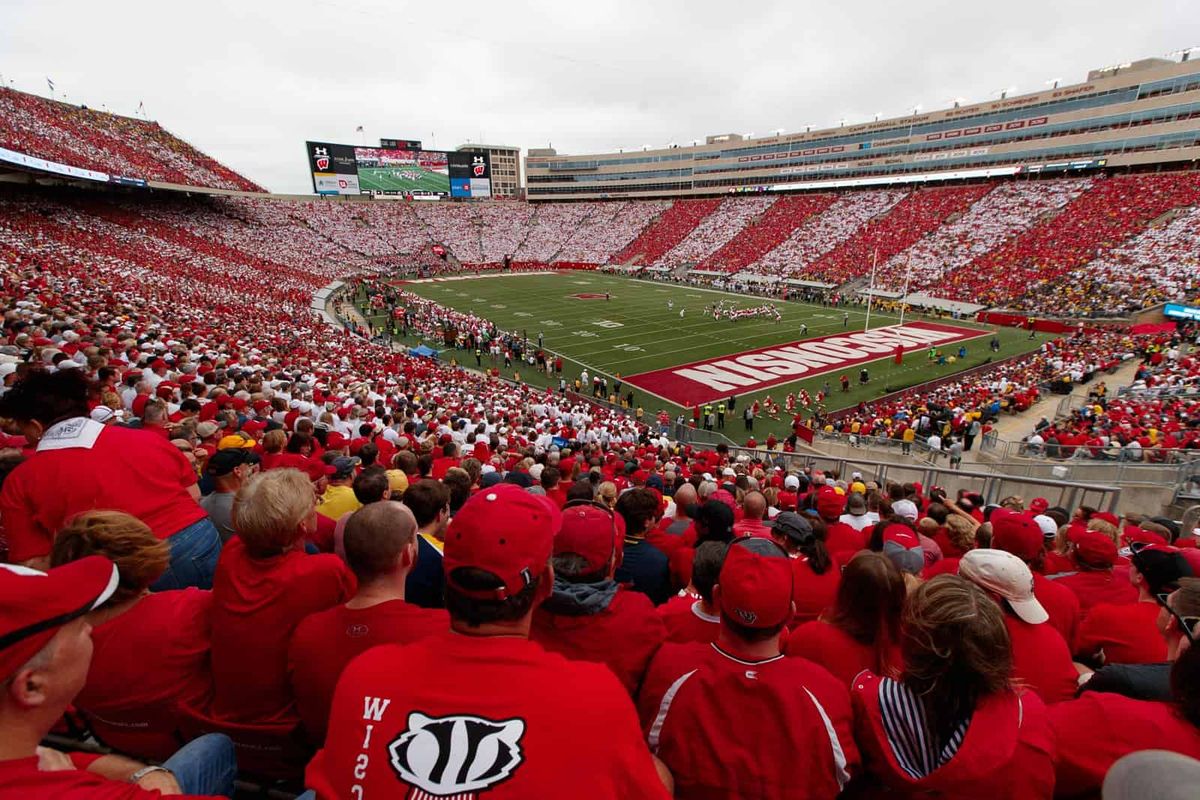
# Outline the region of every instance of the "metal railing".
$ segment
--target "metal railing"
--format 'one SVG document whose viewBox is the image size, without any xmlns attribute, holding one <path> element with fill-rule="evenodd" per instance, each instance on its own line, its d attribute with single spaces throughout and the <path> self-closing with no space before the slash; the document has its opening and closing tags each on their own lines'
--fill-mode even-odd
<svg viewBox="0 0 1200 800">
<path fill-rule="evenodd" d="M 924 487 L 939 486 L 952 495 L 960 489 L 977 492 L 990 502 L 997 502 L 1004 497 L 1015 495 L 1028 499 L 1037 496 L 1045 497 L 1053 507 L 1075 508 L 1082 504 L 1115 512 L 1122 492 L 1121 486 L 1100 483 L 1066 482 L 1063 478 L 1026 476 L 980 471 L 973 469 L 955 469 L 927 464 L 897 464 L 862 458 L 829 456 L 806 453 L 787 453 L 734 446 L 729 448 L 731 457 L 761 458 L 771 465 L 796 471 L 812 468 L 835 473 L 844 480 L 848 480 L 853 472 L 860 472 L 865 480 L 874 480 L 882 485 L 888 482 L 903 483 L 920 482 Z"/>
</svg>

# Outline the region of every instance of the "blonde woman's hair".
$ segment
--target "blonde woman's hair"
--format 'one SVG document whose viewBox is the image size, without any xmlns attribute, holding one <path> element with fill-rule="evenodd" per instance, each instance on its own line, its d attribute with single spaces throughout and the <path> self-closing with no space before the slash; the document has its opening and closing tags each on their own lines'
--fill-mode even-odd
<svg viewBox="0 0 1200 800">
<path fill-rule="evenodd" d="M 961 550 L 970 550 L 976 546 L 975 533 L 970 523 L 963 517 L 952 514 L 946 520 L 946 526 L 947 536 L 952 543 Z"/>
<path fill-rule="evenodd" d="M 116 564 L 119 575 L 118 588 L 105 604 L 116 605 L 140 594 L 163 575 L 170 563 L 170 548 L 166 541 L 158 539 L 147 525 L 132 515 L 114 510 L 92 510 L 75 516 L 56 534 L 51 554 L 51 566 L 56 567 L 93 555 L 103 556 Z"/>
<path fill-rule="evenodd" d="M 266 557 L 279 554 L 290 549 L 305 535 L 301 525 L 314 510 L 316 501 L 310 480 L 306 474 L 296 469 L 286 468 L 272 470 L 255 475 L 240 488 L 235 497 L 234 511 L 237 531 L 250 554 L 255 557 Z"/>
<path fill-rule="evenodd" d="M 1092 518 L 1087 522 L 1087 530 L 1101 533 L 1108 537 L 1116 544 L 1120 547 L 1119 535 L 1117 527 L 1104 520 Z"/>
</svg>

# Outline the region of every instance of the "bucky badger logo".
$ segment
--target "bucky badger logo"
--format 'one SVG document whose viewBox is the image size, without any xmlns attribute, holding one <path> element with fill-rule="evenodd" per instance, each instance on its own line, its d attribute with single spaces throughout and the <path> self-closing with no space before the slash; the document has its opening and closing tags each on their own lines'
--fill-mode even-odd
<svg viewBox="0 0 1200 800">
<path fill-rule="evenodd" d="M 459 715 L 434 718 L 416 711 L 408 715 L 407 728 L 389 744 L 390 763 L 402 780 L 434 797 L 439 797 L 484 791 L 509 778 L 523 762 L 520 741 L 525 731 L 525 722 L 520 719 L 497 721 L 469 715 Z"/>
</svg>

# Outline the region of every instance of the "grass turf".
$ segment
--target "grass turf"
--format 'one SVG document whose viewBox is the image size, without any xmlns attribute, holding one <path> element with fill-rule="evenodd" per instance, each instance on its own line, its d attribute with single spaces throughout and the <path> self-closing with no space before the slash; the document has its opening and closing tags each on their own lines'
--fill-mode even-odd
<svg viewBox="0 0 1200 800">
<path fill-rule="evenodd" d="M 368 191 L 412 192 L 419 191 L 450 193 L 450 183 L 448 174 L 431 171 L 415 165 L 407 166 L 359 168 L 358 172 L 361 190 Z M 422 173 L 419 179 L 415 181 L 393 175 L 396 170 Z"/>
<path fill-rule="evenodd" d="M 843 328 L 843 310 L 796 302 L 773 301 L 783 314 L 781 323 L 772 319 L 714 320 L 700 311 L 720 299 L 741 309 L 769 302 L 763 298 L 591 272 L 574 272 L 551 275 L 524 274 L 490 275 L 476 279 L 410 283 L 403 288 L 457 310 L 475 313 L 496 323 L 501 329 L 527 335 L 533 346 L 542 331 L 546 349 L 562 355 L 569 383 L 586 367 L 590 373 L 610 376 L 626 376 L 809 338 L 864 330 L 866 309 L 848 308 L 849 320 Z M 986 362 L 1033 350 L 1051 336 L 1040 335 L 1031 340 L 1024 330 L 999 328 L 1000 353 L 991 354 L 987 337 L 966 342 L 967 357 L 942 367 L 928 361 L 923 352 L 909 353 L 898 367 L 890 355 L 866 364 L 873 379 L 865 386 L 858 386 L 855 366 L 850 392 L 840 392 L 836 372 L 740 395 L 735 419 L 726 419 L 726 434 L 739 441 L 746 437 L 739 414 L 746 404 L 769 395 L 782 407 L 779 421 L 761 417 L 753 428 L 760 440 L 769 431 L 783 436 L 790 431 L 790 418 L 782 408 L 786 394 L 805 388 L 814 400 L 826 381 L 833 390 L 825 405 L 832 411 L 894 391 L 966 370 Z M 622 392 L 632 391 L 648 417 L 665 408 L 674 419 L 684 409 L 625 382 Z M 507 378 L 519 371 L 522 380 L 533 385 L 557 387 L 558 376 L 545 376 L 519 363 L 505 370 L 502 359 L 498 365 Z M 426 342 L 465 366 L 476 366 L 473 352 L 444 350 L 441 342 Z M 870 328 L 896 324 L 897 317 L 872 310 Z M 976 328 L 986 333 L 996 329 L 955 319 L 952 324 Z M 576 299 L 571 295 L 611 293 L 611 299 Z M 799 333 L 801 323 L 809 325 L 806 334 Z M 485 354 L 482 367 L 493 366 Z M 910 313 L 905 321 L 924 318 Z M 368 318 L 378 326 L 383 317 Z"/>
</svg>

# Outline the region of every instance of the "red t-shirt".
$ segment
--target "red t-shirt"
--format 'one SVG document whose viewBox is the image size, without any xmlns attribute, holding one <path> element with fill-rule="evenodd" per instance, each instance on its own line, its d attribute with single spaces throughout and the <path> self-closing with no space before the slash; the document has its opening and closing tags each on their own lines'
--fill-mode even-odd
<svg viewBox="0 0 1200 800">
<path fill-rule="evenodd" d="M 124 613 L 92 629 L 93 654 L 87 682 L 73 704 L 89 715 L 92 726 L 104 744 L 134 756 L 153 761 L 164 761 L 178 749 L 177 728 L 196 710 L 206 708 L 211 697 L 212 683 L 209 669 L 211 592 L 193 588 L 148 594 Z"/>
<path fill-rule="evenodd" d="M 735 523 L 733 527 L 733 533 L 735 537 L 746 536 L 754 536 L 762 538 L 770 538 L 771 529 L 766 526 L 761 519 L 744 519 Z"/>
<path fill-rule="evenodd" d="M 1080 604 L 1077 595 L 1067 587 L 1034 571 L 1033 576 L 1034 594 L 1049 616 L 1048 624 L 1052 625 L 1063 637 L 1068 646 L 1073 652 L 1080 615 Z"/>
<path fill-rule="evenodd" d="M 835 797 L 857 768 L 859 759 L 852 731 L 853 721 L 847 687 L 823 669 L 805 659 L 777 656 L 763 660 L 744 660 L 712 643 L 665 644 L 653 661 L 639 697 L 639 714 L 652 751 L 666 764 L 676 781 L 676 798 L 744 797 Z"/>
<path fill-rule="evenodd" d="M 840 583 L 841 572 L 837 565 L 831 563 L 822 574 L 817 574 L 811 567 L 807 557 L 792 558 L 794 580 L 793 585 L 793 600 L 796 606 L 796 612 L 791 625 L 793 627 L 818 618 L 822 612 L 833 606 Z"/>
<path fill-rule="evenodd" d="M 1101 603 L 1128 604 L 1138 602 L 1138 592 L 1128 580 L 1127 576 L 1123 578 L 1114 572 L 1104 571 L 1080 571 L 1076 572 L 1061 573 L 1048 577 L 1054 581 L 1074 592 L 1080 603 L 1080 611 L 1083 616 L 1094 606 Z"/>
<path fill-rule="evenodd" d="M 664 624 L 669 642 L 702 642 L 707 643 L 716 641 L 720 628 L 720 615 L 709 615 L 702 610 L 699 599 L 689 595 L 675 597 L 657 609 L 658 613 Z"/>
<path fill-rule="evenodd" d="M 840 553 L 853 554 L 865 548 L 868 536 L 866 532 L 859 531 L 847 524 L 839 521 L 827 523 L 826 548 L 832 556 Z"/>
<path fill-rule="evenodd" d="M 874 646 L 860 643 L 836 626 L 824 621 L 817 620 L 805 623 L 790 633 L 785 650 L 787 655 L 805 658 L 823 667 L 848 686 L 862 670 L 870 670 L 878 674 L 883 674 L 902 666 L 902 658 L 898 644 L 885 647 L 882 658 Z"/>
<path fill-rule="evenodd" d="M 1005 612 L 1004 621 L 1010 637 L 1013 659 L 1013 677 L 1031 688 L 1047 705 L 1072 699 L 1075 695 L 1079 675 L 1073 664 L 1069 648 L 1059 632 L 1047 623 L 1033 625 Z"/>
<path fill-rule="evenodd" d="M 571 660 L 588 661 L 605 664 L 612 670 L 631 695 L 637 691 L 651 658 L 666 638 L 666 629 L 654 606 L 646 595 L 632 590 L 618 589 L 606 609 L 593 614 L 571 615 L 550 612 L 544 604 L 534 612 L 530 638 L 549 651 L 558 653 Z"/>
<path fill-rule="evenodd" d="M 1098 796 L 1106 773 L 1117 760 L 1130 753 L 1147 749 L 1167 750 L 1200 759 L 1200 730 L 1183 718 L 1171 704 L 1131 699 L 1119 694 L 1103 692 L 1085 692 L 1076 700 L 1055 705 L 1049 709 L 1050 722 L 1057 740 L 1056 778 L 1055 795 L 1063 797 Z"/>
<path fill-rule="evenodd" d="M 310 556 L 299 550 L 264 559 L 250 558 L 240 537 L 233 537 L 224 545 L 214 578 L 212 618 L 212 669 L 215 691 L 211 712 L 216 720 L 262 724 L 283 723 L 298 719 L 288 680 L 288 646 L 296 626 L 308 615 L 347 601 L 355 589 L 355 578 L 339 557 L 325 554 Z"/>
<path fill-rule="evenodd" d="M 1103 603 L 1093 606 L 1080 623 L 1075 651 L 1080 657 L 1090 657 L 1103 650 L 1103 664 L 1147 664 L 1167 661 L 1167 645 L 1157 629 L 1158 605 L 1153 602 L 1136 602 L 1129 604 L 1115 604 Z"/>
<path fill-rule="evenodd" d="M 365 650 L 384 644 L 405 644 L 448 630 L 450 619 L 444 610 L 422 608 L 395 598 L 369 607 L 352 609 L 343 604 L 310 615 L 297 626 L 288 650 L 288 669 L 298 711 L 312 742 L 319 743 L 324 739 L 330 704 L 337 681 L 346 665 Z"/>
<path fill-rule="evenodd" d="M 40 800 L 52 798 L 56 800 L 158 800 L 164 796 L 158 790 L 148 790 L 134 784 L 109 779 L 82 769 L 51 771 L 39 771 L 37 756 L 0 761 L 0 800 Z M 199 796 L 172 795 L 172 800 L 205 800 Z M 209 800 L 220 800 L 211 796 Z"/>
<path fill-rule="evenodd" d="M 347 665 L 333 695 L 326 746 L 308 765 L 305 783 L 322 800 L 362 797 L 428 798 L 458 795 L 498 800 L 554 797 L 586 780 L 586 796 L 600 800 L 667 799 L 641 734 L 629 695 L 606 667 L 567 660 L 519 637 L 479 637 L 447 632 L 406 646 L 385 645 L 366 652 Z"/>
<path fill-rule="evenodd" d="M 206 517 L 206 513 L 188 491 L 197 479 L 193 468 L 180 451 L 162 437 L 142 430 L 101 425 L 92 421 L 75 418 L 48 428 L 33 456 L 16 467 L 5 480 L 0 495 L 0 514 L 8 540 L 10 562 L 21 562 L 49 554 L 54 536 L 71 516 L 94 509 L 110 509 L 126 512 L 143 521 L 162 540 Z"/>
</svg>

